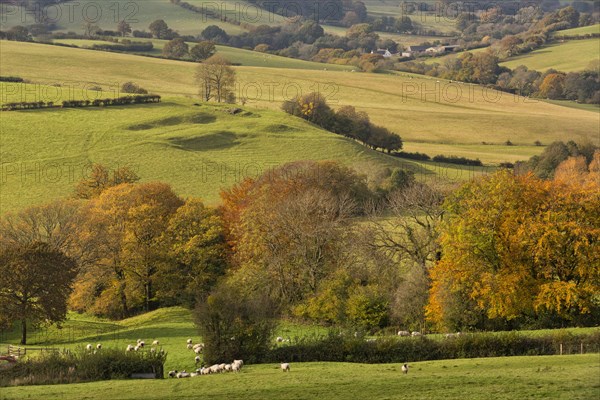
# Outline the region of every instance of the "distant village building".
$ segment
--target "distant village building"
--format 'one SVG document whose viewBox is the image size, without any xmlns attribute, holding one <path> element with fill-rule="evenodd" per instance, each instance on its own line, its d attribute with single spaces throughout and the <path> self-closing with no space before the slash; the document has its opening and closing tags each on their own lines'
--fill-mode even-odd
<svg viewBox="0 0 600 400">
<path fill-rule="evenodd" d="M 459 47 L 458 45 L 447 45 L 443 46 L 440 46 L 430 47 L 425 50 L 426 53 L 431 54 L 442 54 L 448 52 L 452 52 L 456 51 Z"/>
<path fill-rule="evenodd" d="M 371 51 L 371 54 L 378 54 L 384 57 L 385 58 L 390 58 L 394 56 L 389 50 L 390 49 L 377 49 L 377 51 Z"/>
<path fill-rule="evenodd" d="M 411 57 L 425 52 L 428 48 L 428 46 L 409 46 L 406 51 L 402 52 L 402 57 Z"/>
</svg>

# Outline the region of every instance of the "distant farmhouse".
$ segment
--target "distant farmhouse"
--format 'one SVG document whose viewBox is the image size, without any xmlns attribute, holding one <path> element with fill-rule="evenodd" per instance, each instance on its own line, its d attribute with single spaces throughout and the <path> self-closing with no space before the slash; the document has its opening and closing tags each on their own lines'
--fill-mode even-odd
<svg viewBox="0 0 600 400">
<path fill-rule="evenodd" d="M 385 58 L 390 58 L 394 56 L 389 50 L 390 49 L 377 49 L 377 51 L 371 51 L 371 54 L 378 54 L 384 57 Z"/>
<path fill-rule="evenodd" d="M 409 46 L 407 50 L 402 53 L 402 57 L 412 57 L 417 56 L 421 54 L 440 54 L 457 51 L 461 47 L 457 45 L 445 45 L 443 46 Z"/>
</svg>

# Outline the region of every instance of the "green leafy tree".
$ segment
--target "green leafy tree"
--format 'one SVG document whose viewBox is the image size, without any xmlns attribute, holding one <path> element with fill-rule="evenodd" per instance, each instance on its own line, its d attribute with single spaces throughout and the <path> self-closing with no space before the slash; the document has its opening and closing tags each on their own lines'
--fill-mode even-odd
<svg viewBox="0 0 600 400">
<path fill-rule="evenodd" d="M 203 41 L 194 46 L 190 51 L 191 58 L 195 61 L 201 61 L 207 59 L 211 57 L 215 54 L 216 50 L 215 43 L 208 41 Z"/>
<path fill-rule="evenodd" d="M 72 283 L 77 273 L 76 262 L 46 243 L 37 242 L 27 245 L 19 245 L 3 246 L 0 250 L 0 321 L 5 323 L 20 321 L 21 327 L 21 344 L 27 344 L 27 322 L 36 324 L 43 322 L 58 323 L 65 319 L 67 308 L 67 300 L 71 291 Z"/>
<path fill-rule="evenodd" d="M 162 51 L 162 55 L 169 58 L 174 58 L 179 59 L 184 57 L 188 55 L 189 51 L 189 47 L 182 38 L 176 38 L 171 40 L 165 44 Z"/>
</svg>

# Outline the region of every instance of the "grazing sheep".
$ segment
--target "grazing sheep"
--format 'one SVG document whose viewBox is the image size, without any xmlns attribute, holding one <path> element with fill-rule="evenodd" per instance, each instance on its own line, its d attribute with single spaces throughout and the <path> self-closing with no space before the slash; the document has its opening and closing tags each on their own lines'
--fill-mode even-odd
<svg viewBox="0 0 600 400">
<path fill-rule="evenodd" d="M 139 341 L 138 344 L 139 347 L 142 348 L 145 346 L 145 342 L 143 341 Z"/>
<path fill-rule="evenodd" d="M 98 343 L 96 346 L 96 347 L 99 351 L 102 347 L 102 344 Z"/>
<path fill-rule="evenodd" d="M 151 353 L 155 353 L 156 351 L 156 349 L 155 348 L 151 348 L 150 351 Z"/>
<path fill-rule="evenodd" d="M 159 340 L 155 340 L 152 342 L 152 346 L 158 346 L 159 344 Z"/>
<path fill-rule="evenodd" d="M 126 350 L 127 352 L 134 351 L 134 346 L 133 346 L 129 344 L 128 344 L 126 348 Z"/>
<path fill-rule="evenodd" d="M 196 365 L 201 362 L 201 358 L 200 356 L 196 356 L 195 359 L 195 361 Z"/>
<path fill-rule="evenodd" d="M 92 351 L 93 347 L 93 345 L 91 344 L 87 344 L 86 346 L 86 350 L 88 351 Z"/>
<path fill-rule="evenodd" d="M 407 374 L 408 372 L 409 367 L 406 363 L 402 365 L 401 369 L 404 374 Z"/>
<path fill-rule="evenodd" d="M 204 344 L 202 343 L 198 343 L 193 345 L 193 349 L 199 348 L 203 348 L 204 346 Z"/>
<path fill-rule="evenodd" d="M 219 364 L 219 372 L 224 372 L 225 370 L 225 365 L 227 364 L 221 363 L 223 364 Z"/>
<path fill-rule="evenodd" d="M 137 352 L 138 351 L 139 351 L 141 347 L 138 345 L 137 345 L 132 349 Z"/>
<path fill-rule="evenodd" d="M 225 371 L 228 372 L 232 372 L 232 365 L 230 364 L 226 364 L 224 368 Z"/>
<path fill-rule="evenodd" d="M 285 372 L 290 372 L 290 364 L 288 363 L 281 363 L 280 366 L 282 371 Z"/>
<path fill-rule="evenodd" d="M 176 374 L 177 378 L 188 378 L 190 377 L 190 373 L 189 373 L 184 370 Z"/>
<path fill-rule="evenodd" d="M 187 349 L 193 350 L 191 349 L 193 349 L 193 345 L 191 344 L 187 344 Z"/>
<path fill-rule="evenodd" d="M 196 354 L 201 354 L 203 350 L 203 348 L 201 347 L 196 347 L 198 348 L 194 348 L 193 350 L 195 353 Z"/>
<path fill-rule="evenodd" d="M 236 363 L 232 363 L 234 364 L 231 364 L 231 368 L 232 372 L 239 372 L 241 369 L 241 365 Z"/>
<path fill-rule="evenodd" d="M 193 342 L 194 341 L 190 338 L 187 340 L 187 344 L 191 345 Z"/>
<path fill-rule="evenodd" d="M 411 333 L 411 336 L 415 337 L 418 336 L 422 336 L 422 334 L 420 332 L 416 331 L 415 331 Z"/>
<path fill-rule="evenodd" d="M 284 338 L 279 336 L 279 337 L 276 338 L 276 342 L 280 343 L 283 342 Z"/>
<path fill-rule="evenodd" d="M 178 372 L 177 370 L 171 370 L 173 371 L 169 371 L 168 376 L 171 378 L 175 378 L 177 376 Z"/>
<path fill-rule="evenodd" d="M 141 340 L 143 339 L 137 339 L 136 343 L 138 344 L 143 341 Z"/>
<path fill-rule="evenodd" d="M 241 367 L 242 367 L 244 363 L 243 360 L 234 360 L 232 364 L 237 364 Z"/>
<path fill-rule="evenodd" d="M 216 364 L 214 365 L 213 365 L 209 367 L 210 373 L 217 373 L 221 372 L 219 370 L 219 366 L 220 365 Z"/>
<path fill-rule="evenodd" d="M 406 331 L 401 331 L 403 330 L 399 331 L 398 331 L 397 335 L 399 336 L 406 337 L 404 336 L 409 336 L 411 335 L 410 332 Z"/>
</svg>

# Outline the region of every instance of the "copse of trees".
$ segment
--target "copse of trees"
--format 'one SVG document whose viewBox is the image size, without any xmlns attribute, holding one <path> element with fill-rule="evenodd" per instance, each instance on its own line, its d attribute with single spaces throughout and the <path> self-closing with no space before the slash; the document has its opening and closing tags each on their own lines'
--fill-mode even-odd
<svg viewBox="0 0 600 400">
<path fill-rule="evenodd" d="M 218 102 L 222 102 L 235 103 L 235 72 L 228 60 L 219 55 L 214 55 L 199 65 L 196 72 L 196 81 L 199 86 L 199 94 L 204 101 L 214 100 Z"/>
<path fill-rule="evenodd" d="M 552 179 L 559 165 L 571 157 L 583 157 L 586 166 L 590 166 L 594 159 L 594 156 L 598 150 L 598 147 L 590 143 L 582 144 L 578 144 L 572 141 L 566 143 L 558 141 L 548 145 L 540 155 L 531 157 L 528 161 L 516 163 L 515 168 L 516 173 L 523 175 L 531 173 L 542 179 Z"/>
<path fill-rule="evenodd" d="M 341 108 L 336 112 L 331 109 L 326 100 L 320 93 L 314 92 L 283 103 L 282 108 L 287 113 L 304 119 L 322 128 L 341 135 L 355 139 L 375 150 L 380 149 L 389 153 L 402 149 L 403 144 L 399 135 L 391 132 L 386 128 L 372 124 L 367 114 L 363 112 L 357 112 L 353 106 L 346 106 Z"/>
</svg>

